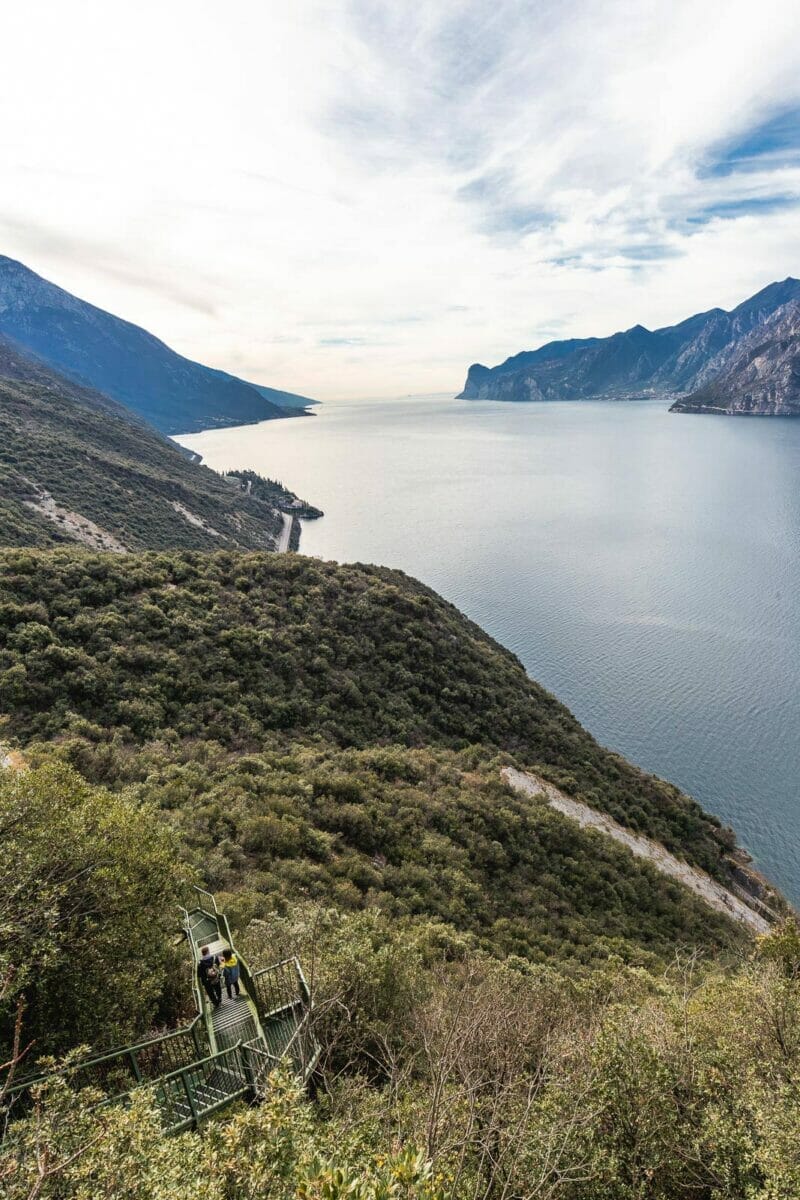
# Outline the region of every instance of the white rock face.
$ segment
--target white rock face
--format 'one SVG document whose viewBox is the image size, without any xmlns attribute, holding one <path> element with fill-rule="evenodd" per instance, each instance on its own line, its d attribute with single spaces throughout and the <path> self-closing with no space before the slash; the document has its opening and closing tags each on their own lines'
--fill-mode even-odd
<svg viewBox="0 0 800 1200">
<path fill-rule="evenodd" d="M 568 796 L 552 785 L 532 774 L 506 767 L 501 772 L 505 780 L 514 791 L 545 802 L 583 827 L 594 829 L 627 847 L 635 856 L 646 859 L 661 873 L 678 881 L 701 898 L 713 909 L 745 925 L 757 934 L 766 933 L 770 927 L 768 920 L 732 892 L 703 871 L 678 859 L 656 841 L 628 830 L 610 817 Z"/>
<path fill-rule="evenodd" d="M 736 353 L 718 376 L 703 387 L 673 405 L 672 411 L 719 413 L 731 415 L 770 416 L 800 416 L 800 301 L 795 301 L 782 307 L 765 323 L 752 331 L 739 345 Z"/>
<path fill-rule="evenodd" d="M 57 503 L 51 494 L 44 489 L 38 487 L 36 500 L 26 500 L 21 502 L 28 508 L 56 524 L 72 539 L 95 550 L 119 553 L 127 553 L 127 548 L 120 540 L 88 518 Z"/>
</svg>

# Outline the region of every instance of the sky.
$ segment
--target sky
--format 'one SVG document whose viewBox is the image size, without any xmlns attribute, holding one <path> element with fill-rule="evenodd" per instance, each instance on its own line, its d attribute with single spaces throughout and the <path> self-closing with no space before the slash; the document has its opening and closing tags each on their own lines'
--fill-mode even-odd
<svg viewBox="0 0 800 1200">
<path fill-rule="evenodd" d="M 227 6 L 200 0 L 30 0 L 0 6 L 0 249 L 79 296 L 142 325 L 188 356 L 261 383 L 324 399 L 459 391 L 470 362 L 494 363 L 555 338 L 608 334 L 638 323 L 657 328 L 716 305 L 731 307 L 774 279 L 800 274 L 800 8 L 795 0 L 302 0 L 240 0 Z"/>
</svg>

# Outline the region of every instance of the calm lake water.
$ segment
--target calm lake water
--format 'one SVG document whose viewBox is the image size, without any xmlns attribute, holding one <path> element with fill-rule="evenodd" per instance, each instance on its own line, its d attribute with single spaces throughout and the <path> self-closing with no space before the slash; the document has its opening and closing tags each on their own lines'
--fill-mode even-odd
<svg viewBox="0 0 800 1200">
<path fill-rule="evenodd" d="M 402 568 L 434 587 L 520 657 L 530 674 L 562 699 L 599 740 L 682 787 L 735 828 L 761 869 L 800 904 L 800 487 L 800 421 L 669 415 L 662 402 L 511 404 L 459 401 L 442 396 L 325 404 L 311 417 L 181 437 L 214 468 L 249 467 L 279 480 L 326 511 L 325 519 L 304 525 L 301 550 L 330 559 L 379 563 Z"/>
</svg>

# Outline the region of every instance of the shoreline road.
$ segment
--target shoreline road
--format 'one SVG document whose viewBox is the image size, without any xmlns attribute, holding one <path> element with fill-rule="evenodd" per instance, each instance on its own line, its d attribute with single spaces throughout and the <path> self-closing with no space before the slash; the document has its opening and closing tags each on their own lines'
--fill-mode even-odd
<svg viewBox="0 0 800 1200">
<path fill-rule="evenodd" d="M 276 552 L 288 552 L 289 546 L 293 522 L 293 515 L 282 513 L 283 522 L 283 526 L 276 545 Z"/>
</svg>

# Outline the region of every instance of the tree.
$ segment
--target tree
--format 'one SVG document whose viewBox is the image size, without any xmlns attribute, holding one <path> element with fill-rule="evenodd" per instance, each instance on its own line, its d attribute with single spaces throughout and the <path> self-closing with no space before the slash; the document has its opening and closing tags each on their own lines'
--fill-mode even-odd
<svg viewBox="0 0 800 1200">
<path fill-rule="evenodd" d="M 178 860 L 171 833 L 155 812 L 125 796 L 90 787 L 68 766 L 50 765 L 32 771 L 3 773 L 0 785 L 0 976 L 11 981 L 0 1001 L 0 1028 L 4 1048 L 11 1047 L 18 1004 L 24 1003 L 24 1041 L 34 1041 L 30 1058 L 82 1044 L 112 1044 L 148 1029 L 164 986 L 169 950 L 167 935 L 178 914 L 174 904 L 179 881 Z"/>
</svg>

